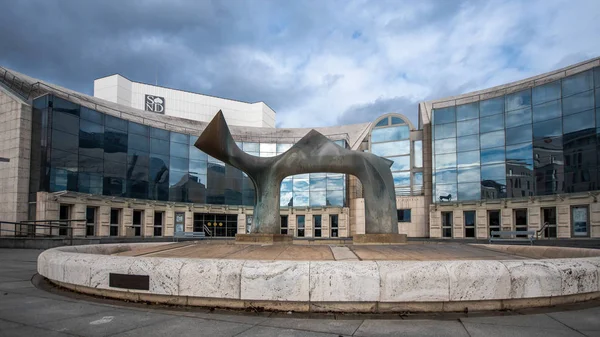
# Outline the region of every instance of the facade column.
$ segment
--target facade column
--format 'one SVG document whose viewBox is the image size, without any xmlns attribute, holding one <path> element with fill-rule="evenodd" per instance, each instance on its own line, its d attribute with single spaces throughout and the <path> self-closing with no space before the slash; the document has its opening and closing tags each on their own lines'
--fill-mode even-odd
<svg viewBox="0 0 600 337">
<path fill-rule="evenodd" d="M 528 230 L 539 230 L 543 225 L 543 223 L 541 223 L 541 208 L 536 206 L 532 207 L 527 208 L 528 217 Z"/>
<path fill-rule="evenodd" d="M 110 206 L 101 206 L 99 207 L 98 208 L 98 235 L 101 236 L 109 236 L 110 216 L 110 210 L 111 210 Z"/>
<path fill-rule="evenodd" d="M 487 214 L 487 210 L 485 209 L 477 209 L 476 212 L 476 238 L 481 239 L 488 239 L 489 234 L 488 225 Z"/>
<path fill-rule="evenodd" d="M 238 214 L 237 223 L 237 233 L 242 234 L 247 234 L 246 231 L 246 225 L 247 215 L 242 213 L 243 214 Z"/>
<path fill-rule="evenodd" d="M 119 236 L 124 237 L 133 237 L 134 235 L 133 222 L 133 209 L 131 208 L 122 208 L 121 213 L 122 217 L 119 228 Z"/>
<path fill-rule="evenodd" d="M 73 219 L 86 219 L 86 204 L 77 203 L 72 206 L 71 215 Z M 72 228 L 72 235 L 81 237 L 86 235 L 86 221 L 77 221 L 71 223 Z"/>
<path fill-rule="evenodd" d="M 456 210 L 454 211 L 453 212 L 453 230 L 452 230 L 454 239 L 455 238 L 464 238 L 464 228 L 463 211 L 461 210 Z"/>
<path fill-rule="evenodd" d="M 570 206 L 566 205 L 557 205 L 557 238 L 571 238 L 570 213 Z"/>
<path fill-rule="evenodd" d="M 296 228 L 297 218 L 297 214 L 295 213 L 290 212 L 288 216 L 288 234 L 293 236 L 296 237 L 297 235 Z"/>
<path fill-rule="evenodd" d="M 513 210 L 510 208 L 502 208 L 501 211 L 501 230 L 504 231 L 513 231 L 514 226 L 513 225 Z"/>
<path fill-rule="evenodd" d="M 321 221 L 322 235 L 323 238 L 329 238 L 330 236 L 330 214 L 328 213 L 323 213 L 321 217 Z"/>
<path fill-rule="evenodd" d="M 596 238 L 600 238 L 600 203 L 596 202 L 592 202 L 589 207 L 590 211 L 590 237 Z"/>
<path fill-rule="evenodd" d="M 165 220 L 164 218 L 163 231 L 163 236 L 173 236 L 174 234 L 174 213 L 175 213 L 173 208 L 169 208 L 165 210 L 164 214 Z"/>
<path fill-rule="evenodd" d="M 309 209 L 309 213 L 306 213 L 305 216 L 305 237 L 310 238 L 314 236 L 313 233 L 314 228 L 313 227 L 313 214 L 312 214 Z"/>
<path fill-rule="evenodd" d="M 441 211 L 433 209 L 430 209 L 429 214 L 429 234 L 431 238 L 441 238 L 442 236 L 441 221 Z"/>
<path fill-rule="evenodd" d="M 184 231 L 187 232 L 192 232 L 194 231 L 193 222 L 193 212 L 191 211 L 186 211 L 185 214 L 185 222 Z"/>
<path fill-rule="evenodd" d="M 350 217 L 349 212 L 347 208 L 344 208 L 338 217 L 338 230 L 339 234 L 338 236 L 342 238 L 345 237 L 350 237 L 351 235 L 349 228 Z M 364 231 L 364 217 L 363 219 L 363 233 Z"/>
<path fill-rule="evenodd" d="M 154 223 L 154 209 L 152 208 L 148 208 L 144 209 L 144 220 L 143 227 L 142 231 L 143 231 L 142 235 L 145 237 L 153 237 L 154 233 L 153 229 Z"/>
</svg>

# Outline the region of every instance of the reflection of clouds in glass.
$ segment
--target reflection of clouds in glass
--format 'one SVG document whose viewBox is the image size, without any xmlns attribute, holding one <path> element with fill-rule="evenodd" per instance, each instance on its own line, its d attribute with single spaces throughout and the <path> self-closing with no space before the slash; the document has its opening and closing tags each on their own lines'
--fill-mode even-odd
<svg viewBox="0 0 600 337">
<path fill-rule="evenodd" d="M 463 168 L 475 166 L 479 166 L 480 162 L 480 152 L 478 151 L 470 151 L 468 152 L 462 152 L 457 154 L 458 158 L 457 159 L 458 166 L 459 168 Z"/>
<path fill-rule="evenodd" d="M 410 185 L 410 172 L 394 172 L 392 174 L 394 181 L 394 185 L 397 186 Z"/>
<path fill-rule="evenodd" d="M 458 186 L 458 200 L 479 200 L 481 196 L 481 187 L 480 182 L 477 182 L 473 183 L 459 183 Z"/>
<path fill-rule="evenodd" d="M 327 178 L 325 177 L 320 177 L 318 176 L 314 177 L 311 173 L 310 180 L 310 190 L 312 191 L 316 191 L 325 190 L 327 186 Z M 312 194 L 311 196 L 311 201 L 312 199 Z"/>
<path fill-rule="evenodd" d="M 561 82 L 562 81 L 558 80 L 553 82 L 532 88 L 532 101 L 533 105 L 535 105 L 553 100 L 560 99 L 561 91 Z M 534 121 L 535 119 L 535 107 L 534 110 Z"/>
<path fill-rule="evenodd" d="M 287 207 L 290 202 L 291 202 L 293 197 L 293 193 L 291 191 L 287 192 L 283 192 L 283 190 L 280 195 L 280 206 L 285 207 Z"/>
<path fill-rule="evenodd" d="M 293 205 L 294 207 L 303 206 L 309 206 L 309 192 L 298 192 L 294 191 L 293 194 Z"/>
<path fill-rule="evenodd" d="M 510 111 L 526 107 L 531 105 L 531 89 L 527 89 L 522 91 L 507 95 L 506 96 L 506 111 Z"/>
<path fill-rule="evenodd" d="M 423 173 L 421 172 L 415 172 L 413 175 L 413 184 L 416 185 L 422 185 L 423 183 Z"/>
<path fill-rule="evenodd" d="M 310 196 L 310 206 L 321 206 L 326 204 L 326 192 L 324 191 L 317 192 L 315 191 L 311 191 Z"/>
<path fill-rule="evenodd" d="M 475 167 L 458 169 L 458 174 L 457 179 L 459 183 L 472 182 L 479 182 L 480 180 L 480 170 L 479 166 Z"/>
<path fill-rule="evenodd" d="M 391 171 L 399 171 L 406 170 L 410 169 L 410 156 L 400 156 L 398 157 L 388 157 L 387 159 L 391 160 L 394 162 L 391 167 Z"/>
<path fill-rule="evenodd" d="M 481 117 L 499 114 L 504 112 L 504 96 L 498 97 L 486 100 L 480 101 L 480 115 Z"/>
<path fill-rule="evenodd" d="M 515 161 L 525 163 L 528 167 L 532 168 L 533 164 L 533 147 L 531 143 L 522 144 L 510 146 L 506 146 L 506 158 L 507 162 L 510 161 Z"/>
<path fill-rule="evenodd" d="M 457 150 L 460 152 L 466 151 L 477 150 L 479 149 L 479 135 L 474 135 L 462 137 L 458 137 L 457 140 Z"/>
<path fill-rule="evenodd" d="M 456 176 L 457 172 L 456 168 L 448 168 L 446 169 L 436 170 L 434 177 L 435 181 L 441 183 L 451 183 L 456 181 Z"/>
<path fill-rule="evenodd" d="M 456 155 L 457 154 L 453 153 L 452 154 L 436 155 L 435 158 L 435 170 L 452 167 L 456 167 Z"/>
<path fill-rule="evenodd" d="M 499 130 L 501 131 L 497 131 L 483 134 L 480 135 L 480 145 L 482 149 L 487 148 L 491 148 L 501 146 L 503 146 L 505 142 L 504 135 L 504 130 Z"/>
<path fill-rule="evenodd" d="M 378 143 L 372 144 L 371 148 L 371 152 L 376 155 L 384 157 L 397 155 L 401 155 L 410 154 L 410 140 L 405 140 L 403 141 L 399 141 L 384 143 Z"/>
<path fill-rule="evenodd" d="M 422 146 L 422 141 L 418 140 L 420 141 L 414 141 L 413 144 L 414 150 L 413 148 L 414 162 L 414 166 L 417 168 L 421 168 L 423 165 Z"/>
<path fill-rule="evenodd" d="M 513 111 L 506 113 L 506 127 L 508 128 L 526 124 L 531 124 L 532 119 L 531 114 L 531 107 L 526 107 L 528 108 Z"/>
<path fill-rule="evenodd" d="M 456 152 L 456 138 L 450 138 L 446 139 L 440 140 L 435 141 L 434 150 L 436 155 L 441 154 Z"/>
<path fill-rule="evenodd" d="M 334 206 L 343 206 L 344 204 L 344 195 L 343 191 L 328 191 L 327 194 L 327 201 L 329 205 Z"/>
<path fill-rule="evenodd" d="M 453 199 L 456 200 L 457 192 L 457 185 L 455 184 L 436 184 L 435 189 L 436 202 L 440 201 L 439 200 L 439 196 L 446 196 L 450 194 L 451 194 Z"/>
<path fill-rule="evenodd" d="M 481 180 L 487 180 L 504 179 L 506 175 L 505 165 L 503 164 L 497 164 L 495 165 L 486 165 L 481 167 Z"/>
<path fill-rule="evenodd" d="M 480 133 L 484 133 L 498 130 L 502 130 L 504 127 L 504 115 L 502 114 L 497 114 L 499 115 L 495 115 L 483 118 L 480 119 Z"/>
<path fill-rule="evenodd" d="M 503 163 L 505 160 L 505 151 L 504 147 L 500 147 L 498 148 L 493 148 L 489 149 L 481 150 L 481 164 L 483 165 L 496 164 Z"/>
<path fill-rule="evenodd" d="M 434 132 L 434 139 L 438 140 L 439 139 L 449 138 L 456 137 L 456 123 L 448 123 L 450 124 L 435 125 Z"/>
<path fill-rule="evenodd" d="M 457 123 L 457 136 L 463 136 L 477 134 L 479 133 L 479 119 L 472 119 L 474 120 L 470 120 L 462 121 Z"/>
<path fill-rule="evenodd" d="M 456 107 L 456 117 L 457 121 L 459 121 L 471 119 L 475 118 L 475 119 L 479 117 L 479 102 L 475 102 L 471 103 L 460 105 Z"/>
<path fill-rule="evenodd" d="M 533 124 L 533 137 L 537 139 L 547 137 L 556 137 L 562 135 L 562 118 L 555 118 L 547 121 L 539 122 Z"/>
<path fill-rule="evenodd" d="M 391 127 L 379 129 L 374 129 L 371 134 L 371 138 L 372 142 L 384 142 L 400 140 L 409 138 L 410 132 L 408 125 L 401 125 L 399 126 Z"/>
<path fill-rule="evenodd" d="M 293 187 L 294 191 L 308 191 L 309 189 L 309 178 L 300 178 L 294 177 L 293 182 Z"/>
</svg>

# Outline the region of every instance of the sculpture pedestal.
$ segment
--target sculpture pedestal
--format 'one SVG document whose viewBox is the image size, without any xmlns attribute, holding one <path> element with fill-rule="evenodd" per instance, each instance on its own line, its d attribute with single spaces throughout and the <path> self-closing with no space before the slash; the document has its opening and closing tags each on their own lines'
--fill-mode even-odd
<svg viewBox="0 0 600 337">
<path fill-rule="evenodd" d="M 407 234 L 355 234 L 353 237 L 353 245 L 374 245 L 397 244 L 403 244 L 407 242 Z"/>
<path fill-rule="evenodd" d="M 236 234 L 235 239 L 236 244 L 292 244 L 294 238 L 290 235 L 276 234 Z"/>
</svg>

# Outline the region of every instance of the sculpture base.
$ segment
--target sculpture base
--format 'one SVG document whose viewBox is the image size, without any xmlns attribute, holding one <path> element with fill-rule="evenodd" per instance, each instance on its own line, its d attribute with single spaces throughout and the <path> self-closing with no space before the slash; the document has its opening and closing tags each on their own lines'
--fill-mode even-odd
<svg viewBox="0 0 600 337">
<path fill-rule="evenodd" d="M 235 242 L 241 244 L 293 244 L 293 238 L 291 235 L 275 234 L 236 234 L 235 238 Z"/>
<path fill-rule="evenodd" d="M 373 244 L 371 245 L 394 244 L 403 244 L 407 242 L 407 234 L 355 234 L 353 237 L 353 245 L 366 245 Z"/>
</svg>

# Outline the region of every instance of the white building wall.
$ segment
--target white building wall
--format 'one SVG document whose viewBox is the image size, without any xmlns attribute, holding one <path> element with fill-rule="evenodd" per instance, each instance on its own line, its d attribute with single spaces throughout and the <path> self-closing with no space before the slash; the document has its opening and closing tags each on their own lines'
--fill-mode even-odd
<svg viewBox="0 0 600 337">
<path fill-rule="evenodd" d="M 263 102 L 249 103 L 215 97 L 139 83 L 131 81 L 118 74 L 94 80 L 94 96 L 99 98 L 145 111 L 145 95 L 153 95 L 163 97 L 165 101 L 165 115 L 206 122 L 210 121 L 219 110 L 223 111 L 225 118 L 230 125 L 257 127 L 275 127 L 276 115 L 274 111 Z"/>
</svg>

